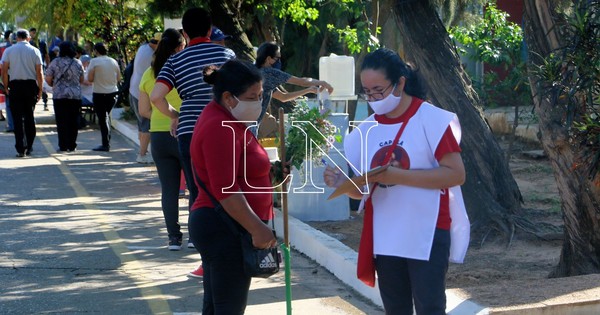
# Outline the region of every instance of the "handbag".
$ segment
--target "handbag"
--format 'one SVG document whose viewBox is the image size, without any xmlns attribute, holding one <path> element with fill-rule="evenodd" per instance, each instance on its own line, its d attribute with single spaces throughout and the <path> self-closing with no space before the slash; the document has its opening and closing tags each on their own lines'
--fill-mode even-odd
<svg viewBox="0 0 600 315">
<path fill-rule="evenodd" d="M 276 247 L 264 249 L 255 248 L 252 242 L 252 238 L 250 234 L 236 223 L 225 211 L 222 206 L 210 192 L 194 171 L 194 175 L 198 184 L 208 195 L 215 206 L 214 209 L 221 217 L 224 222 L 229 228 L 233 234 L 239 238 L 242 251 L 243 265 L 244 271 L 247 276 L 252 277 L 267 278 L 280 271 L 281 256 Z M 273 222 L 273 233 L 276 238 L 276 235 Z"/>
</svg>

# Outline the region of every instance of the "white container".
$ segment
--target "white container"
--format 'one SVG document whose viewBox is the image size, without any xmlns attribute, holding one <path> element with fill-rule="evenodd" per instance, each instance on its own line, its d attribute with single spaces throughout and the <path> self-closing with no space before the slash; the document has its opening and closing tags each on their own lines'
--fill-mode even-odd
<svg viewBox="0 0 600 315">
<path fill-rule="evenodd" d="M 334 90 L 331 96 L 334 97 L 347 97 L 355 95 L 355 64 L 353 56 L 340 56 L 333 54 L 329 56 L 319 58 L 319 79 L 327 82 L 333 86 Z"/>
<path fill-rule="evenodd" d="M 303 164 L 303 167 L 307 167 L 303 175 L 294 167 L 291 172 L 293 176 L 288 197 L 289 213 L 294 217 L 303 221 L 326 221 L 345 220 L 349 218 L 350 214 L 349 198 L 346 196 L 341 196 L 332 200 L 326 200 L 335 189 L 326 186 L 323 179 L 323 173 L 326 166 L 315 166 L 306 161 L 309 165 Z M 347 163 L 343 156 L 343 143 L 336 143 L 333 145 L 340 151 L 330 150 L 329 155 L 330 158 L 325 158 L 328 164 L 333 166 L 334 163 L 340 166 L 345 174 L 347 171 Z M 340 113 L 332 113 L 328 119 L 340 129 L 340 134 L 344 137 L 348 131 L 348 114 Z M 323 188 L 324 192 L 318 192 L 316 187 Z M 297 187 L 300 191 L 294 191 Z"/>
</svg>

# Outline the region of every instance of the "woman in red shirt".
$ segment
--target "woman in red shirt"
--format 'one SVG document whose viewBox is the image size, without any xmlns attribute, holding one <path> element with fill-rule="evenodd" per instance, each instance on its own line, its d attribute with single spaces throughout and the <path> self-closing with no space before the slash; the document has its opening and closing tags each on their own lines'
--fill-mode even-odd
<svg viewBox="0 0 600 315">
<path fill-rule="evenodd" d="M 242 261 L 242 252 L 239 239 L 228 227 L 218 211 L 225 211 L 237 224 L 240 231 L 250 233 L 256 248 L 269 248 L 277 245 L 276 239 L 267 223 L 272 217 L 272 193 L 270 177 L 270 162 L 267 154 L 244 122 L 255 121 L 261 112 L 262 90 L 262 77 L 258 69 L 251 63 L 239 60 L 229 60 L 219 68 L 211 66 L 204 70 L 204 81 L 213 86 L 214 99 L 205 107 L 195 125 L 191 146 L 192 164 L 200 194 L 193 205 L 189 221 L 189 230 L 194 244 L 202 256 L 204 272 L 204 289 L 203 314 L 244 314 L 251 278 L 244 273 Z M 216 208 L 209 194 L 217 200 L 222 207 Z M 198 181 L 202 181 L 208 192 L 201 188 Z"/>
</svg>

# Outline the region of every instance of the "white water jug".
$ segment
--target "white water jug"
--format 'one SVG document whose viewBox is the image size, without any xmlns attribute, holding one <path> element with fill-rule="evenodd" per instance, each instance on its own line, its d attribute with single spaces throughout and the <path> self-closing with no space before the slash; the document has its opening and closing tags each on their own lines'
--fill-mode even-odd
<svg viewBox="0 0 600 315">
<path fill-rule="evenodd" d="M 319 79 L 327 82 L 333 86 L 334 90 L 331 96 L 334 97 L 347 97 L 355 95 L 355 64 L 353 56 L 340 56 L 333 54 L 329 56 L 321 57 L 319 61 Z"/>
</svg>

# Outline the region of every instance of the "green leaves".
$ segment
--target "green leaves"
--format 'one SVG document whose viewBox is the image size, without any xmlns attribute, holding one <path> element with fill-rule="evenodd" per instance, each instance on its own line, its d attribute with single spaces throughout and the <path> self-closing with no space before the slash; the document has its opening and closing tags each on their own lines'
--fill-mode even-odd
<svg viewBox="0 0 600 315">
<path fill-rule="evenodd" d="M 327 119 L 329 112 L 321 113 L 318 108 L 309 108 L 305 101 L 300 101 L 289 116 L 289 121 L 292 125 L 286 137 L 286 152 L 288 161 L 299 170 L 302 170 L 302 163 L 308 158 L 320 165 L 323 153 L 327 153 L 335 141 L 341 142 L 341 136 L 335 126 Z"/>
</svg>

